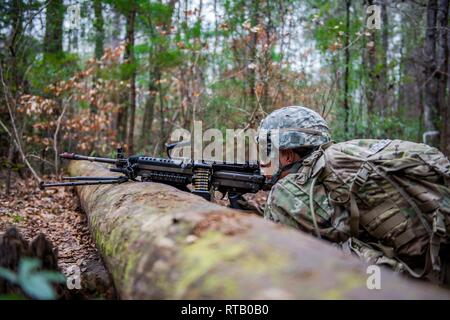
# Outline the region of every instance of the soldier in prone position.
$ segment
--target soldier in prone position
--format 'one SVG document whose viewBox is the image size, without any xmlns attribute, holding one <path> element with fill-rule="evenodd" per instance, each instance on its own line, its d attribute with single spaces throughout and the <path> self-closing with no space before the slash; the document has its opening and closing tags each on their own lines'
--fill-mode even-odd
<svg viewBox="0 0 450 320">
<path fill-rule="evenodd" d="M 405 272 L 417 278 L 425 277 L 441 283 L 448 283 L 449 238 L 450 210 L 450 162 L 440 151 L 427 145 L 398 140 L 355 140 L 339 143 L 332 143 L 327 122 L 317 113 L 305 107 L 286 107 L 270 113 L 261 123 L 260 131 L 264 130 L 272 140 L 268 143 L 278 150 L 278 159 L 261 163 L 262 172 L 274 183 L 262 212 L 265 218 L 308 232 L 320 238 L 334 242 L 370 263 L 387 265 L 398 271 Z"/>
</svg>

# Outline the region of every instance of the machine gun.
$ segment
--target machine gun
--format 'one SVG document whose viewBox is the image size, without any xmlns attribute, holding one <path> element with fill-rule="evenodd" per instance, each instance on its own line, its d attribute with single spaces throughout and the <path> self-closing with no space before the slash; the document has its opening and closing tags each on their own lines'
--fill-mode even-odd
<svg viewBox="0 0 450 320">
<path fill-rule="evenodd" d="M 118 147 L 116 158 L 91 157 L 67 152 L 60 154 L 60 158 L 74 160 L 84 160 L 114 165 L 109 170 L 113 172 L 121 173 L 121 176 L 97 177 L 84 176 L 72 177 L 61 177 L 66 182 L 47 183 L 41 182 L 40 189 L 52 187 L 110 184 L 120 184 L 128 181 L 155 182 L 171 185 L 181 190 L 190 192 L 211 201 L 215 191 L 219 191 L 223 196 L 228 195 L 231 208 L 240 208 L 238 201 L 243 193 L 255 193 L 261 190 L 266 190 L 270 187 L 265 178 L 260 172 L 260 168 L 258 162 L 230 163 L 205 160 L 199 161 L 175 159 L 170 158 L 170 151 L 176 145 L 167 145 L 168 158 L 159 158 L 137 155 L 126 158 L 122 149 Z"/>
</svg>

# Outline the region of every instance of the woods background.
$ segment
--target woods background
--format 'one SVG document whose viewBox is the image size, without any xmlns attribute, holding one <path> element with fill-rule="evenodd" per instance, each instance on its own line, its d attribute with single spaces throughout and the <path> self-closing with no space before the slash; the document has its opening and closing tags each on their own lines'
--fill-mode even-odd
<svg viewBox="0 0 450 320">
<path fill-rule="evenodd" d="M 191 129 L 194 120 L 203 120 L 203 128 L 256 128 L 263 117 L 274 109 L 290 105 L 308 106 L 320 112 L 330 123 L 335 141 L 357 138 L 395 138 L 430 143 L 450 155 L 449 35 L 449 0 L 357 0 L 281 0 L 277 1 L 261 0 L 123 0 L 65 1 L 5 0 L 0 7 L 0 174 L 7 194 L 15 171 L 22 176 L 33 175 L 38 181 L 43 175 L 60 173 L 61 168 L 57 154 L 63 150 L 108 155 L 119 145 L 125 146 L 128 153 L 162 155 L 173 128 Z M 368 29 L 366 9 L 370 4 L 380 7 L 381 29 Z"/>
</svg>

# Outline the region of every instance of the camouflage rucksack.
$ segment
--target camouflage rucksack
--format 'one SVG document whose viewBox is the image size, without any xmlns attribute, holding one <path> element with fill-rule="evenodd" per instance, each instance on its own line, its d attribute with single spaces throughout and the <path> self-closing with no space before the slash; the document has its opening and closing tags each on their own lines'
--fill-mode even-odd
<svg viewBox="0 0 450 320">
<path fill-rule="evenodd" d="M 300 171 L 283 179 L 274 187 L 268 200 L 265 216 L 270 218 L 283 219 L 320 236 L 336 242 L 342 242 L 352 237 L 363 241 L 382 251 L 388 257 L 400 261 L 413 276 L 421 277 L 432 271 L 439 271 L 440 265 L 439 253 L 441 245 L 449 243 L 450 205 L 450 161 L 438 150 L 427 145 L 398 140 L 353 140 L 347 142 L 324 145 L 303 161 Z M 420 270 L 407 267 L 421 265 Z"/>
</svg>

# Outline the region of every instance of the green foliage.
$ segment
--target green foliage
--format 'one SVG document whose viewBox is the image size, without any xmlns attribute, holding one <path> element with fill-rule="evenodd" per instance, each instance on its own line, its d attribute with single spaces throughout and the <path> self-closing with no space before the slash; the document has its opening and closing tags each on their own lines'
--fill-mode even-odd
<svg viewBox="0 0 450 320">
<path fill-rule="evenodd" d="M 134 51 L 136 55 L 142 55 L 151 52 L 152 48 L 151 44 L 149 43 L 142 43 L 144 44 L 135 45 L 134 47 Z"/>
<path fill-rule="evenodd" d="M 25 218 L 22 216 L 18 214 L 14 214 L 13 216 L 13 220 L 15 223 L 19 223 L 25 221 Z"/>
<path fill-rule="evenodd" d="M 156 25 L 167 22 L 172 18 L 173 10 L 169 5 L 158 2 L 144 2 L 141 6 L 144 12 L 150 12 L 153 21 Z M 149 5 L 148 11 L 146 9 L 145 5 Z"/>
<path fill-rule="evenodd" d="M 417 118 L 411 119 L 394 115 L 383 118 L 379 116 L 372 116 L 369 120 L 371 124 L 369 133 L 371 137 L 383 139 L 387 138 L 413 141 L 417 141 L 419 140 L 421 128 L 420 127 L 420 119 Z"/>
<path fill-rule="evenodd" d="M 82 109 L 88 109 L 90 108 L 90 104 L 86 101 L 82 100 L 84 101 L 80 101 L 78 104 L 78 106 Z"/>
<path fill-rule="evenodd" d="M 158 36 L 155 32 L 154 27 L 169 23 L 172 19 L 173 9 L 169 5 L 158 2 L 143 1 L 139 5 L 137 20 L 141 24 L 143 29 L 147 31 L 154 37 Z"/>
<path fill-rule="evenodd" d="M 0 267 L 0 277 L 1 277 L 11 283 L 19 285 L 26 294 L 32 298 L 42 300 L 50 300 L 56 298 L 56 294 L 53 288 L 52 284 L 57 283 L 63 283 L 66 281 L 64 276 L 57 272 L 51 271 L 39 270 L 41 263 L 38 259 L 26 258 L 22 258 L 19 265 L 19 269 L 17 273 L 15 273 L 8 269 Z"/>
<path fill-rule="evenodd" d="M 69 79 L 74 73 L 80 70 L 79 58 L 76 54 L 70 53 L 59 53 L 57 54 L 47 54 L 33 66 L 30 73 L 29 79 L 35 93 L 40 93 L 45 92 L 48 85 L 56 83 L 56 82 Z"/>
<path fill-rule="evenodd" d="M 277 52 L 276 52 L 275 48 L 272 47 L 271 50 L 271 57 L 272 61 L 279 63 L 282 61 L 282 54 L 281 54 Z"/>
<path fill-rule="evenodd" d="M 245 83 L 237 79 L 232 78 L 214 84 L 210 86 L 211 93 L 207 98 L 207 106 L 203 115 L 204 120 L 208 127 L 213 127 L 222 130 L 224 134 L 226 128 L 235 128 L 244 127 L 243 123 L 247 120 L 243 113 L 242 104 L 242 97 L 235 93 L 242 92 Z"/>
<path fill-rule="evenodd" d="M 132 63 L 125 63 L 120 65 L 120 67 L 121 79 L 124 80 L 130 79 L 130 78 L 136 71 L 138 67 L 138 62 L 134 62 Z"/>
<path fill-rule="evenodd" d="M 331 44 L 337 40 L 339 31 L 343 31 L 339 29 L 341 29 L 344 22 L 343 17 L 333 17 L 328 19 L 324 22 L 324 26 L 316 27 L 314 34 L 318 46 L 323 52 L 327 52 Z"/>
<path fill-rule="evenodd" d="M 168 50 L 155 54 L 155 56 L 153 62 L 163 69 L 167 69 L 175 67 L 183 63 L 183 54 L 180 50 L 176 49 L 172 50 L 168 49 Z"/>
<path fill-rule="evenodd" d="M 329 123 L 331 128 L 333 139 L 338 142 L 360 138 L 385 139 L 396 139 L 414 141 L 419 141 L 421 129 L 420 124 L 420 119 L 416 118 L 408 118 L 399 114 L 400 115 L 388 115 L 383 117 L 374 114 L 369 116 L 367 120 L 361 119 L 355 114 L 351 120 L 349 128 L 346 129 L 343 122 L 344 116 L 344 112 L 342 108 L 336 108 L 329 120 Z"/>
</svg>

